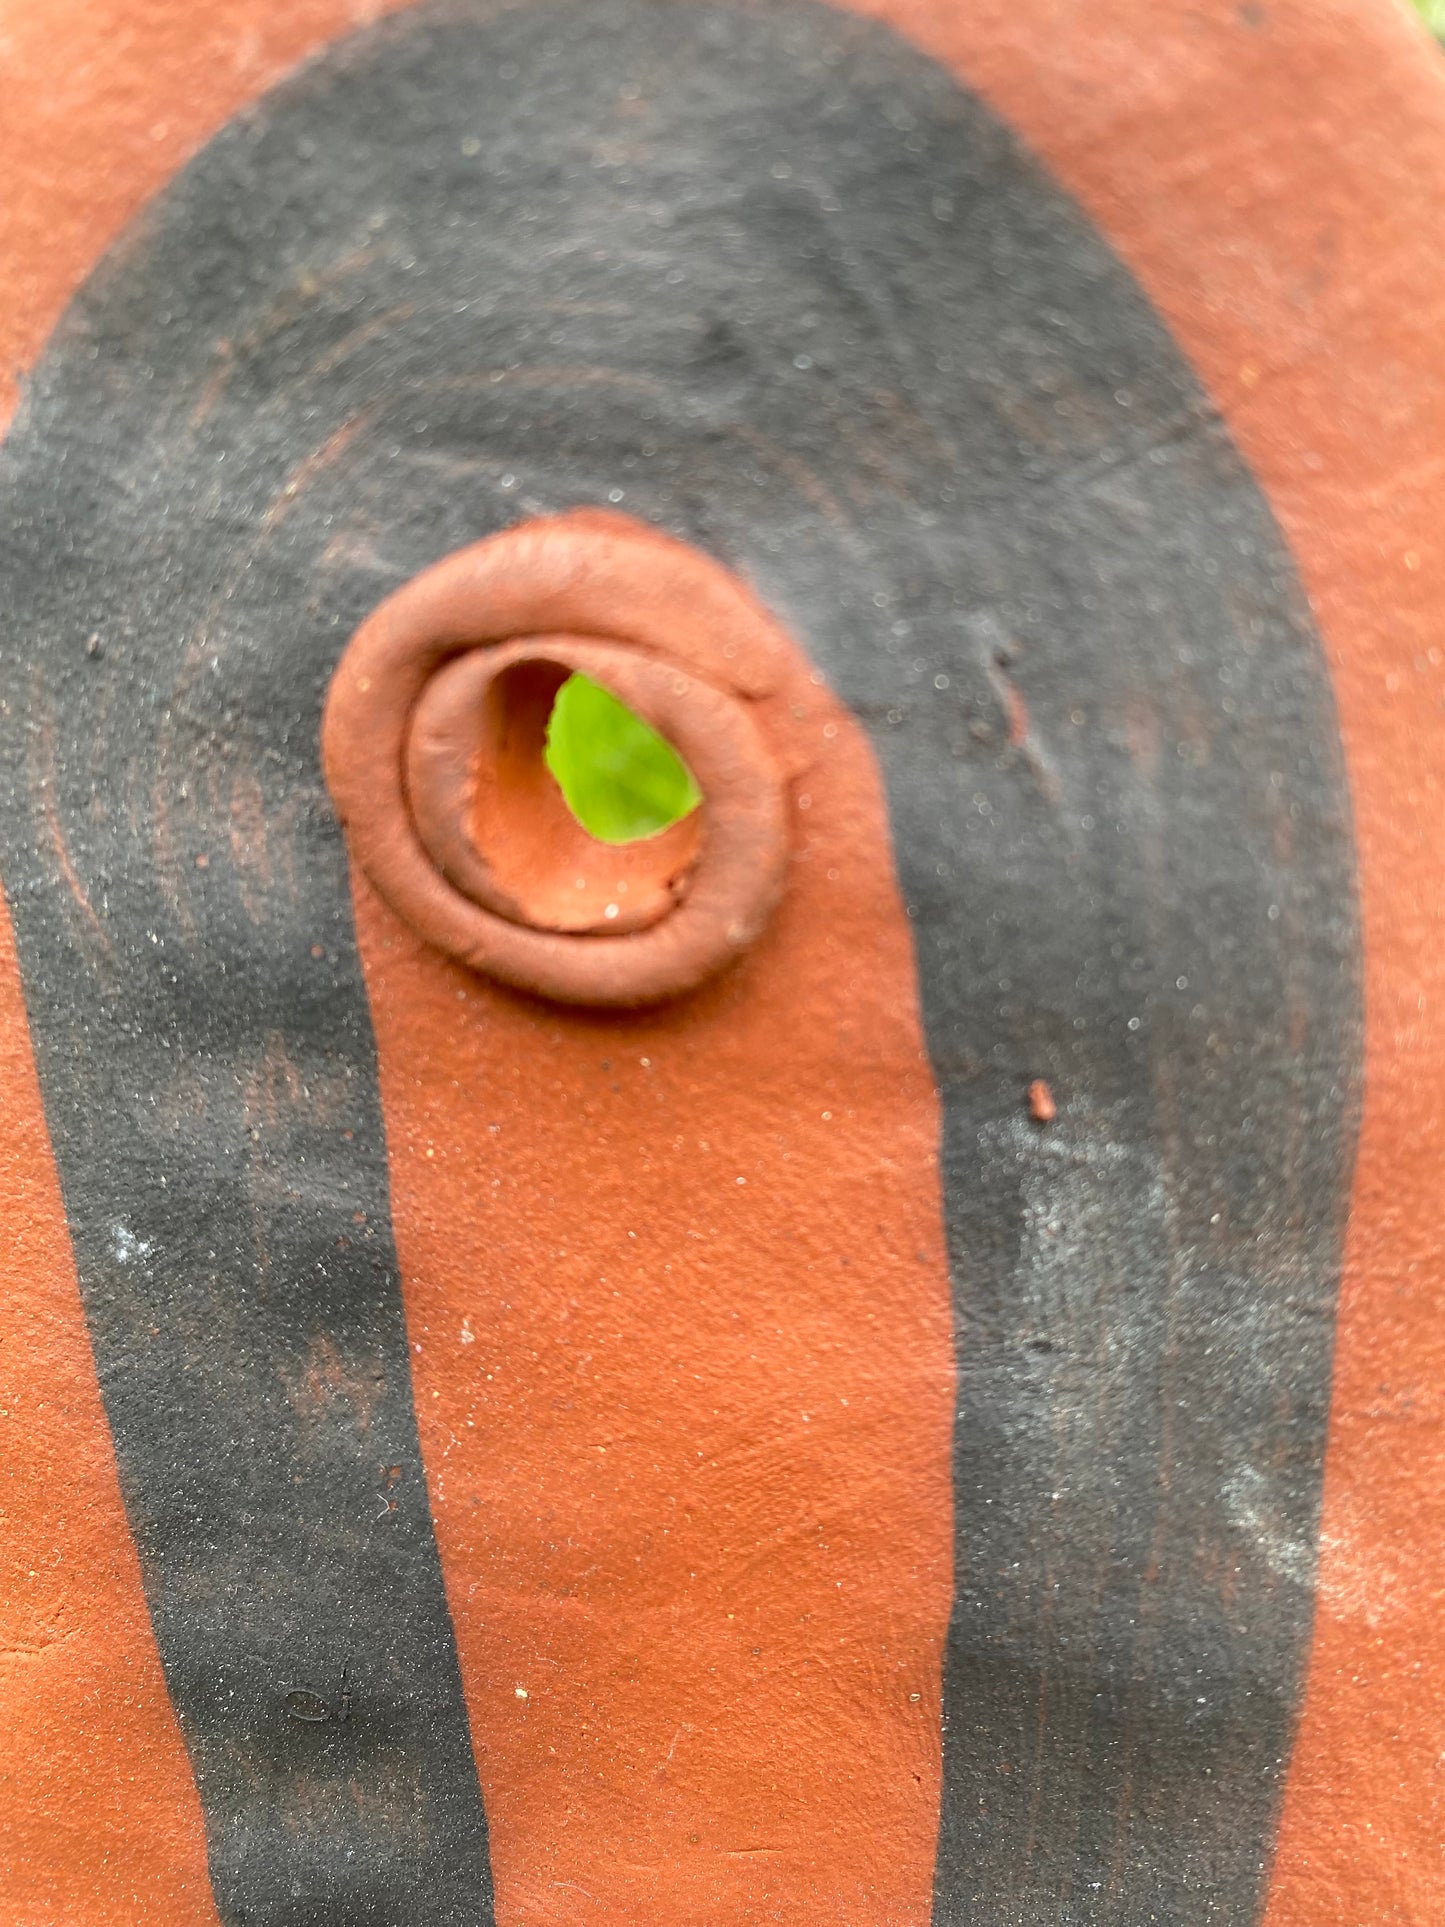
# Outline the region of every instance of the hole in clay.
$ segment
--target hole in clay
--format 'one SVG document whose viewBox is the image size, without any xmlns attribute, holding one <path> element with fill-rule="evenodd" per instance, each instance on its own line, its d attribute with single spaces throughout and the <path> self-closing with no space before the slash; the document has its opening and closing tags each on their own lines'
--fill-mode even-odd
<svg viewBox="0 0 1445 1927">
<path fill-rule="evenodd" d="M 472 894 L 502 914 L 541 929 L 620 935 L 647 927 L 675 907 L 699 850 L 701 827 L 698 788 L 673 748 L 615 695 L 540 652 L 504 668 L 488 684 L 480 711 L 463 826 L 467 849 L 443 849 L 443 862 L 464 886 L 471 862 L 481 859 Z M 583 685 L 567 704 L 558 699 L 577 683 Z"/>
<path fill-rule="evenodd" d="M 625 845 L 658 835 L 691 814 L 703 799 L 691 773 L 666 739 L 609 691 L 577 672 L 559 688 L 547 723 L 544 759 L 574 818 L 590 836 L 610 845 Z"/>
</svg>

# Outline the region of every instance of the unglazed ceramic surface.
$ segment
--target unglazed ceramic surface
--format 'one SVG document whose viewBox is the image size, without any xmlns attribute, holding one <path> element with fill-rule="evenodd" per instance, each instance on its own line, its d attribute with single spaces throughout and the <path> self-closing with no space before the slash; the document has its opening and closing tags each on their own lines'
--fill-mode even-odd
<svg viewBox="0 0 1445 1927">
<path fill-rule="evenodd" d="M 1445 444 L 1445 69 L 1402 11 L 1365 0 L 1153 0 L 537 5 L 11 0 L 0 50 L 0 358 L 14 415 L 0 457 L 0 1171 L 10 1353 L 0 1758 L 0 1912 L 28 1927 L 737 1927 L 771 1920 L 862 1927 L 1433 1927 L 1445 1914 L 1442 1337 L 1436 1217 L 1445 1186 L 1441 446 Z M 537 731 L 560 675 L 593 671 L 691 752 L 704 809 L 633 855 L 575 839 L 540 768 Z M 368 720 L 371 650 L 396 701 Z"/>
</svg>

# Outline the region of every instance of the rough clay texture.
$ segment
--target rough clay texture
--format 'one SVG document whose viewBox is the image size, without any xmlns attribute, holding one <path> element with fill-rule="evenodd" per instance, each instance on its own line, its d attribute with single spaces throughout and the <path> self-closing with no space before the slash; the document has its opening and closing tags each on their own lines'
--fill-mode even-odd
<svg viewBox="0 0 1445 1927">
<path fill-rule="evenodd" d="M 1435 1581 L 1412 1549 L 1439 1540 L 1438 1339 L 1430 1322 L 1430 1201 L 1440 1190 L 1442 1152 L 1432 988 L 1442 952 L 1435 926 L 1437 731 L 1424 725 L 1440 594 L 1438 530 L 1422 483 L 1440 438 L 1439 271 L 1430 239 L 1441 211 L 1440 82 L 1430 53 L 1405 22 L 1364 7 L 1207 6 L 1173 18 L 1130 0 L 1093 8 L 1085 36 L 1072 10 L 1048 4 L 897 10 L 898 23 L 1000 104 L 1121 246 L 1212 387 L 1291 536 L 1331 652 L 1352 774 L 1366 931 L 1367 1097 L 1343 1297 L 1321 1598 L 1313 1668 L 1270 1905 L 1271 1920 L 1293 1923 L 1426 1922 L 1439 1913 L 1437 1755 L 1445 1661 L 1434 1630 Z M 284 29 L 261 7 L 209 8 L 204 23 L 168 7 L 119 9 L 132 64 L 114 67 L 115 10 L 89 9 L 68 35 L 52 6 L 18 10 L 9 56 L 21 74 L 11 219 L 19 268 L 6 315 L 18 353 L 31 354 L 77 276 L 141 194 L 259 83 L 284 31 L 289 51 L 346 23 L 326 10 L 288 9 Z M 112 1868 L 77 1875 L 71 1917 L 147 1918 Z M 56 1714 L 80 1722 L 94 1751 L 92 1781 L 123 1785 L 125 1754 L 108 1752 L 79 1700 Z M 1080 1918 L 1130 1919 L 1127 1896 L 1101 1881 L 1102 1899 L 1077 1898 Z M 426 1218 L 425 1145 L 419 1142 L 397 1225 L 405 1247 L 404 1200 Z M 52 1223 L 37 1277 L 64 1279 L 59 1226 Z M 33 1128 L 34 1109 L 17 1100 L 11 1133 Z M 1269 1521 L 1254 1508 L 1252 1529 L 1267 1543 Z M 1298 101 L 1327 103 L 1312 120 Z"/>
<path fill-rule="evenodd" d="M 900 42 L 814 9 L 769 17 L 626 7 L 422 14 L 340 51 L 210 148 L 72 313 L 12 444 L 21 514 L 7 560 L 59 746 L 35 767 L 12 877 L 28 974 L 57 1000 L 33 1014 L 78 1244 L 120 1449 L 153 1555 L 153 1615 L 196 1754 L 227 1911 L 282 1909 L 304 1839 L 298 1908 L 464 1907 L 465 1776 L 441 1710 L 446 1653 L 414 1511 L 365 1525 L 356 1512 L 371 1462 L 411 1464 L 396 1400 L 399 1337 L 375 1195 L 377 1131 L 336 838 L 315 771 L 316 708 L 342 635 L 397 579 L 491 523 L 606 496 L 713 549 L 755 582 L 875 738 L 944 1113 L 942 1161 L 960 1363 L 954 1458 L 956 1553 L 936 1877 L 936 1630 L 948 1593 L 943 1410 L 954 1365 L 923 1240 L 897 1274 L 909 1185 L 933 1181 L 874 1124 L 863 1142 L 905 1193 L 874 1210 L 842 1144 L 783 1163 L 821 1060 L 823 1123 L 907 1082 L 871 1053 L 913 1020 L 906 931 L 877 804 L 845 868 L 827 765 L 857 734 L 839 717 L 817 726 L 791 912 L 729 986 L 726 1026 L 678 1010 L 693 1083 L 658 1119 L 671 1153 L 585 1109 L 594 1068 L 622 1048 L 663 1069 L 667 1028 L 549 1030 L 466 1018 L 429 952 L 407 986 L 386 972 L 370 910 L 362 915 L 399 1195 L 419 1124 L 431 1150 L 431 1208 L 397 1212 L 414 1345 L 451 1313 L 449 1395 L 413 1357 L 439 1539 L 505 1882 L 537 1860 L 617 1912 L 853 1916 L 969 1918 L 1234 1915 L 1260 1892 L 1305 1651 L 1352 1066 L 1352 872 L 1324 673 L 1273 524 L 1175 352 L 1116 262 L 992 118 Z M 239 1233 L 215 1234 L 194 1327 L 163 1319 L 203 1189 L 282 1251 L 285 1299 L 258 1305 Z M 337 1800 L 380 1728 L 417 1766 L 416 1816 L 348 1852 Z M 527 1673 L 553 1666 L 557 1734 L 502 1743 L 486 1712 L 515 1670 L 493 1595 L 519 1562 Z M 163 1096 L 170 1191 L 138 1198 L 113 1252 L 131 1140 L 96 1124 L 127 1091 L 170 1090 L 180 1058 L 197 1091 Z M 290 1092 L 307 1101 L 262 1147 L 327 1190 L 257 1194 L 227 1089 Z M 261 1691 L 349 1679 L 352 1722 L 311 1765 Z M 264 1527 L 271 1601 L 237 1590 L 226 1534 L 237 1498 Z M 112 1019 L 79 1062 L 60 974 L 79 965 Z M 510 1172 L 492 1091 L 528 1065 L 527 1161 Z M 1022 1119 L 1024 1087 L 1042 1069 L 1065 1098 L 1047 1142 Z M 729 1141 L 729 1217 L 713 1225 L 699 1147 Z M 695 1582 L 709 1587 L 716 1632 L 661 1642 Z M 311 1407 L 277 1399 L 297 1354 L 331 1360 Z M 637 1798 L 642 1763 L 688 1778 L 675 1806 Z M 129 1345 L 137 1280 L 161 1338 L 141 1367 Z M 213 1674 L 237 1642 L 266 1662 L 217 1696 Z M 280 1768 L 298 1777 L 292 1816 L 255 1790 Z M 53 886 L 24 868 L 51 812 Z M 577 1602 L 576 1644 L 547 1626 L 552 1596 Z M 80 606 L 105 655 L 64 646 Z M 559 1348 L 512 1315 L 573 1323 Z M 220 1466 L 196 1451 L 234 1413 Z M 520 1415 L 498 1402 L 531 1358 Z M 642 1436 L 596 1436 L 620 1408 Z"/>
</svg>

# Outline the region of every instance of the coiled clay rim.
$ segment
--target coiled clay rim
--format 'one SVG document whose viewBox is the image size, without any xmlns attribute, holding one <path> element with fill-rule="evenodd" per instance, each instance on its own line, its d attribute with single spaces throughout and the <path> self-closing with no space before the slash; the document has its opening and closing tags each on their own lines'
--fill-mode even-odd
<svg viewBox="0 0 1445 1927">
<path fill-rule="evenodd" d="M 329 687 L 321 733 L 325 774 L 354 859 L 389 906 L 429 943 L 473 969 L 556 1001 L 599 1006 L 643 1006 L 682 994 L 724 969 L 760 935 L 782 893 L 788 854 L 785 780 L 755 714 L 784 677 L 792 646 L 757 600 L 716 561 L 627 517 L 583 511 L 517 527 L 441 559 L 383 602 L 352 636 Z M 586 837 L 547 782 L 528 782 L 501 817 L 493 808 L 507 773 L 507 677 L 565 676 L 577 669 L 604 684 L 670 740 L 692 770 L 704 795 L 694 818 L 621 853 Z M 595 890 L 570 914 L 561 889 L 583 850 L 632 879 L 632 894 L 595 910 Z M 534 715 L 529 723 L 534 761 L 541 753 Z"/>
</svg>

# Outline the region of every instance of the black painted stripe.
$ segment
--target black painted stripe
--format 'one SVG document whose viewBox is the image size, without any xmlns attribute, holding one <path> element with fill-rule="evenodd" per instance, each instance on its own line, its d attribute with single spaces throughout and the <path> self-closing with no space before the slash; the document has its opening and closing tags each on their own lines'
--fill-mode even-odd
<svg viewBox="0 0 1445 1927">
<path fill-rule="evenodd" d="M 302 74 L 206 150 L 73 307 L 4 454 L 5 738 L 5 857 L 42 1072 L 109 1407 L 165 1660 L 207 1805 L 218 1890 L 233 1921 L 469 1921 L 485 1911 L 485 1846 L 408 1401 L 373 1063 L 338 842 L 315 764 L 318 700 L 343 637 L 380 595 L 434 556 L 525 514 L 614 497 L 749 572 L 871 728 L 884 767 L 945 1120 L 946 1211 L 959 1314 L 958 1591 L 946 1672 L 946 1778 L 935 1909 L 940 1927 L 1249 1922 L 1259 1914 L 1308 1643 L 1331 1342 L 1359 1060 L 1359 975 L 1347 804 L 1326 673 L 1279 531 L 1179 355 L 1117 259 L 980 103 L 885 32 L 794 1 L 762 11 L 601 0 L 581 7 L 421 10 L 358 38 Z M 346 1666 L 353 1717 L 306 1726 L 284 1710 L 293 1688 L 337 1702 Z M 1046 1133 L 1024 1118 L 1023 1086 L 1045 1075 L 1061 1105 Z"/>
<path fill-rule="evenodd" d="M 163 1665 L 203 1799 L 213 1885 L 227 1927 L 492 1927 L 487 1831 L 423 1476 L 391 1224 L 374 1043 L 354 939 L 346 861 L 316 764 L 318 704 L 335 638 L 283 561 L 295 425 L 250 397 L 257 460 L 224 468 L 215 438 L 189 426 L 215 340 L 182 305 L 167 323 L 167 292 L 221 258 L 243 282 L 283 266 L 232 239 L 202 163 L 76 303 L 4 453 L 4 860 L 41 1080 L 109 1421 Z M 288 297 L 274 282 L 252 312 Z"/>
</svg>

